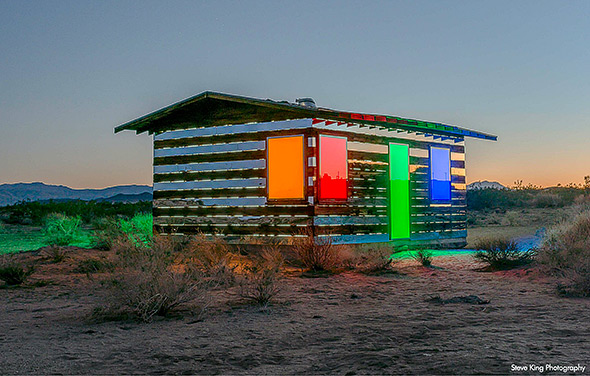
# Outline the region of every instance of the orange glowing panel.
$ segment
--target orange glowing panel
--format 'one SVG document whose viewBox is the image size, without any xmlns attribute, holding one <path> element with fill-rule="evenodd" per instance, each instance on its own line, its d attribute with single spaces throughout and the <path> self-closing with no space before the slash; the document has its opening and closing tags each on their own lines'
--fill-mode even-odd
<svg viewBox="0 0 590 376">
<path fill-rule="evenodd" d="M 279 137 L 267 138 L 267 171 L 268 199 L 304 199 L 304 139 L 302 135 L 297 136 Z"/>
<path fill-rule="evenodd" d="M 320 177 L 319 194 L 319 198 L 323 200 L 328 199 L 343 200 L 347 200 L 347 191 L 348 187 L 347 180 L 347 174 L 348 170 L 347 161 L 347 139 L 343 137 L 339 137 L 320 135 L 320 143 L 319 148 L 320 156 L 319 171 Z"/>
</svg>

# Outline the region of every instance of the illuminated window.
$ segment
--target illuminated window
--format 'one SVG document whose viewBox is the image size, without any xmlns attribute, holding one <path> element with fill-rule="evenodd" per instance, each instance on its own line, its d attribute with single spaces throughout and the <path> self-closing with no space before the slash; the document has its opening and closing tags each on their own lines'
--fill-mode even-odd
<svg viewBox="0 0 590 376">
<path fill-rule="evenodd" d="M 390 233 L 391 239 L 401 239 L 410 237 L 410 224 L 409 179 L 409 145 L 395 144 L 389 143 L 389 202 L 390 224 Z"/>
<path fill-rule="evenodd" d="M 431 199 L 437 201 L 447 201 L 451 200 L 451 185 L 450 162 L 450 149 L 446 148 L 432 147 L 430 149 L 430 188 Z"/>
<path fill-rule="evenodd" d="M 303 135 L 298 136 L 274 137 L 267 139 L 267 171 L 268 199 L 304 199 L 304 152 Z"/>
<path fill-rule="evenodd" d="M 319 155 L 319 173 L 320 177 L 319 182 L 319 198 L 322 200 L 330 199 L 343 200 L 347 199 L 347 191 L 348 187 L 347 180 L 348 176 L 347 153 L 347 139 L 343 137 L 339 137 L 320 135 Z"/>
</svg>

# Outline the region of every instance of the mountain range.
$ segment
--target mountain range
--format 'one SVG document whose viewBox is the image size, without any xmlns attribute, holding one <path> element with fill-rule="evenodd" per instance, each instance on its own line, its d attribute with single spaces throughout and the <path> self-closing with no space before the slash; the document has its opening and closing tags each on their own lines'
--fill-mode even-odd
<svg viewBox="0 0 590 376">
<path fill-rule="evenodd" d="M 115 202 L 134 202 L 148 200 L 152 200 L 152 187 L 147 185 L 123 185 L 110 187 L 102 189 L 76 189 L 61 185 L 50 185 L 39 182 L 31 183 L 0 184 L 0 206 L 11 205 L 21 201 L 74 200 L 91 200 Z M 468 190 L 492 188 L 495 189 L 506 189 L 508 188 L 497 182 L 481 181 L 471 183 L 467 187 Z"/>
<path fill-rule="evenodd" d="M 479 181 L 471 183 L 467 185 L 467 190 L 488 189 L 510 189 L 505 186 L 499 183 L 500 182 L 493 182 L 487 181 L 483 180 L 485 181 Z"/>
<path fill-rule="evenodd" d="M 27 183 L 0 184 L 0 206 L 11 205 L 21 201 L 71 200 L 92 200 L 118 202 L 134 202 L 152 199 L 152 187 L 147 185 L 123 185 L 110 187 L 102 189 L 76 189 L 61 185 L 50 185 L 39 182 Z"/>
</svg>

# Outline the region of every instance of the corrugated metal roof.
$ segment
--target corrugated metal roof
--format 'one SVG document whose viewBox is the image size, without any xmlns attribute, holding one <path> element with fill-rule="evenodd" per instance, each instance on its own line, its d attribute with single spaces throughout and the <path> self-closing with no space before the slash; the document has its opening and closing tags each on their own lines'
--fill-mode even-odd
<svg viewBox="0 0 590 376">
<path fill-rule="evenodd" d="M 284 101 L 276 101 L 269 99 L 261 99 L 207 91 L 175 103 L 116 127 L 115 133 L 125 130 L 135 130 L 138 134 L 147 131 L 151 133 L 158 130 L 154 125 L 156 121 L 160 123 L 165 122 L 167 117 L 172 116 L 181 110 L 190 110 L 190 106 L 207 100 L 212 101 L 232 103 L 264 108 L 269 111 L 264 118 L 267 122 L 270 115 L 271 119 L 275 114 L 281 113 L 280 121 L 290 116 L 294 119 L 299 118 L 319 118 L 323 119 L 381 126 L 386 128 L 399 129 L 438 135 L 471 137 L 489 140 L 497 140 L 497 136 L 451 125 L 386 115 L 347 112 L 319 107 L 315 109 Z"/>
</svg>

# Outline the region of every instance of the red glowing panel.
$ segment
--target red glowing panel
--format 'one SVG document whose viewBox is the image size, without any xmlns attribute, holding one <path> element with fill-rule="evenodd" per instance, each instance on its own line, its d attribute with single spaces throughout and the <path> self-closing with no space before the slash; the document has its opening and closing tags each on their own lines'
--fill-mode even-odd
<svg viewBox="0 0 590 376">
<path fill-rule="evenodd" d="M 319 153 L 319 172 L 320 176 L 319 183 L 319 196 L 320 200 L 327 199 L 347 199 L 347 179 L 348 175 L 347 156 L 347 138 L 321 135 L 320 134 Z"/>
</svg>

